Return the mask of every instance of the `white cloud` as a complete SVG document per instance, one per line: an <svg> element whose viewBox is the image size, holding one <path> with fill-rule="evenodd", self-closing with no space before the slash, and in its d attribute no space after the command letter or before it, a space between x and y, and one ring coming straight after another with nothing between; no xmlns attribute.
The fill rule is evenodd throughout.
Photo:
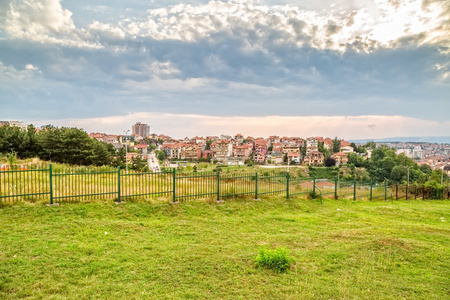
<svg viewBox="0 0 450 300"><path fill-rule="evenodd" d="M76 28L72 19L72 12L63 8L59 0L33 0L25 1L11 0L7 5L3 4L0 8L6 8L0 11L0 26L7 35L9 39L22 39L42 43L59 44L68 46L87 47L99 47L91 43L84 37L83 31Z"/></svg>
<svg viewBox="0 0 450 300"><path fill-rule="evenodd" d="M449 27L444 25L448 18L446 2L429 2L424 6L421 0L398 1L380 0L367 1L353 5L355 9L350 10L335 6L326 12L300 9L297 5L260 5L253 1L210 1L205 4L191 5L183 4L148 10L148 20L130 19L117 20L116 24L106 24L93 20L92 24L85 28L76 28L72 19L72 12L63 8L59 0L33 0L25 1L11 0L9 6L3 5L6 11L0 12L0 24L11 38L76 45L80 47L93 46L92 36L98 37L95 42L106 47L110 39L132 39L137 37L164 40L197 41L211 38L211 35L224 34L233 39L239 39L246 43L248 48L264 50L279 45L300 47L304 45L309 45L321 49L329 49L345 51L347 45L359 43L359 50L368 51L381 46L393 46L397 40L409 36L423 35L419 43L440 43L449 44ZM90 5L84 7L85 11L108 12L110 7Z"/></svg>
<svg viewBox="0 0 450 300"><path fill-rule="evenodd" d="M188 114L175 114L140 112L126 115L87 119L43 120L36 124L52 124L60 126L73 126L82 128L89 132L96 131L119 134L137 121L141 121L152 125L152 131L160 134L164 133L176 138L182 138L186 136L230 134L241 133L245 135L266 137L273 135L299 136L305 138L311 136L338 137L347 139L368 138L379 138L409 136L431 136L446 136L450 130L450 121L441 122L400 116L367 115L363 116L308 116L304 117L292 116L235 117L224 117Z"/></svg>
<svg viewBox="0 0 450 300"><path fill-rule="evenodd" d="M107 13L111 11L111 8L107 6L103 5L90 5L83 7L83 10L88 11L95 13L99 13L102 14Z"/></svg>
<svg viewBox="0 0 450 300"><path fill-rule="evenodd" d="M41 70L37 67L31 64L25 65L23 69L17 69L13 66L5 66L0 60L0 86L4 85L2 84L8 85L12 82L16 82L18 81L23 83L23 81L38 77L42 74Z"/></svg>

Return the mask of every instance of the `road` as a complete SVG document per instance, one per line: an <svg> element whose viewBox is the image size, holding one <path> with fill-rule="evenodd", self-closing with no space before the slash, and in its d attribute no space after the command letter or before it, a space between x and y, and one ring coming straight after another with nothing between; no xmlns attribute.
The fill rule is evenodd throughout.
<svg viewBox="0 0 450 300"><path fill-rule="evenodd" d="M150 171L155 172L160 172L161 170L159 163L159 161L156 156L154 152L153 152L148 155L148 166Z"/></svg>

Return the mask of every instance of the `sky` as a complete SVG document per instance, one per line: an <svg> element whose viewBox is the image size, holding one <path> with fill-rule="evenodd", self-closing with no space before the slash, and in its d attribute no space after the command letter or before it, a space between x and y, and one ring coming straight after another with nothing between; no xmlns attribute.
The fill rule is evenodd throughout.
<svg viewBox="0 0 450 300"><path fill-rule="evenodd" d="M313 136L336 137L348 139L372 139L403 136L450 136L450 6L448 0L301 0L218 1L134 0L0 0L0 120L18 120L37 126L51 124L56 126L79 127L89 132L122 133L138 121L151 125L151 132L169 135L176 138L239 133L244 135L267 137L271 135L308 137Z"/></svg>

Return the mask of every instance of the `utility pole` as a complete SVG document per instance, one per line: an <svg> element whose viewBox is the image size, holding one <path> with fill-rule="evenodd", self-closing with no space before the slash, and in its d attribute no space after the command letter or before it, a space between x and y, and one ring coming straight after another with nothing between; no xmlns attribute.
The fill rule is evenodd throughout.
<svg viewBox="0 0 450 300"><path fill-rule="evenodd" d="M410 171L409 171L411 167L410 165L408 168L407 166L407 184L409 187L409 179Z"/></svg>
<svg viewBox="0 0 450 300"><path fill-rule="evenodd" d="M289 151L287 155L288 161L288 165L287 172L289 173L290 162L289 155Z"/></svg>
<svg viewBox="0 0 450 300"><path fill-rule="evenodd" d="M126 133L125 137L125 141L126 155L126 174L128 174L128 150L127 152L128 144L128 132L131 130L127 130L125 131L124 129L124 133Z"/></svg>

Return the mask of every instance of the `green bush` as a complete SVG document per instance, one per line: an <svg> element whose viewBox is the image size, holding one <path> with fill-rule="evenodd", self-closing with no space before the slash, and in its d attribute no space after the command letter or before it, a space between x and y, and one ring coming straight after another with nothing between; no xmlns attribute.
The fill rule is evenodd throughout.
<svg viewBox="0 0 450 300"><path fill-rule="evenodd" d="M259 253L255 259L255 265L258 267L263 267L267 268L272 269L279 273L287 271L290 267L290 266L295 260L289 256L288 250L284 248L278 247L272 250L262 247L259 252Z"/></svg>

